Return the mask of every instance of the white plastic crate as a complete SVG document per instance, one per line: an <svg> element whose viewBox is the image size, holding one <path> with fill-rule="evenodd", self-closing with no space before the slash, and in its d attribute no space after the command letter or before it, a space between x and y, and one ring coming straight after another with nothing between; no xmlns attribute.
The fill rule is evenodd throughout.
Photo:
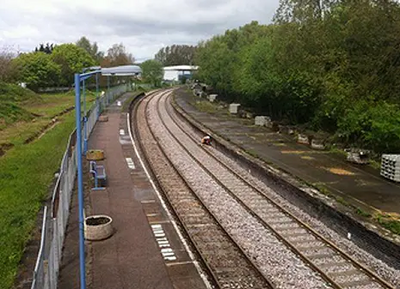
<svg viewBox="0 0 400 289"><path fill-rule="evenodd" d="M382 157L381 164L381 168L380 175L388 179L398 182L400 182L400 155L390 154L383 154Z"/></svg>

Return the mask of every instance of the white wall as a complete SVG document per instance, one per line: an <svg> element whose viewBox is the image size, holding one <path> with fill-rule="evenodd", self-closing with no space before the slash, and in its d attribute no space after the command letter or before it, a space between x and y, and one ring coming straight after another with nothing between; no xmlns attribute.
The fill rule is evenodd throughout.
<svg viewBox="0 0 400 289"><path fill-rule="evenodd" d="M164 80L177 81L178 81L178 77L179 73L178 71L170 70L165 70L164 73Z"/></svg>

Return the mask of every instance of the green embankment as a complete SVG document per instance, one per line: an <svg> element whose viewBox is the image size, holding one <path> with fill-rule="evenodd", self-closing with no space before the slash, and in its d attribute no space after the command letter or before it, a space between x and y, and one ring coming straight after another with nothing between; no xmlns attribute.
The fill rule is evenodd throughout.
<svg viewBox="0 0 400 289"><path fill-rule="evenodd" d="M65 116L60 123L38 140L28 145L16 147L0 159L0 255L0 288L9 288L12 286L24 248L36 223L37 214L42 205L43 200L47 197L49 185L54 176L55 171L59 168L69 135L74 127L74 116L73 112Z"/></svg>
<svg viewBox="0 0 400 289"><path fill-rule="evenodd" d="M35 102L37 103L41 101L40 96L29 90L16 85L2 82L0 82L0 130L13 123L20 120L25 121L31 120L35 116L20 105L24 103L26 104Z"/></svg>
<svg viewBox="0 0 400 289"><path fill-rule="evenodd" d="M55 173L58 169L67 144L68 138L75 125L74 110L68 112L74 105L74 92L38 95L31 91L12 84L0 83L0 145L5 144L10 146L0 158L0 289L12 288L25 247L37 223L37 215L48 195L50 185ZM26 140L40 134L52 121L57 114L57 120L55 126L48 129L43 136L26 145ZM87 108L91 106L94 97L93 93L87 92Z"/></svg>

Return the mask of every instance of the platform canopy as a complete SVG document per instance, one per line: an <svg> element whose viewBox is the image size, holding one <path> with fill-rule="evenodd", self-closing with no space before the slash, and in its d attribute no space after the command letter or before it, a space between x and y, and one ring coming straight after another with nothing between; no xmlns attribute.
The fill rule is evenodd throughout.
<svg viewBox="0 0 400 289"><path fill-rule="evenodd" d="M105 68L101 68L101 72L102 76L136 76L141 74L142 72L141 68L139 66L133 65L122 65L124 66L120 66Z"/></svg>

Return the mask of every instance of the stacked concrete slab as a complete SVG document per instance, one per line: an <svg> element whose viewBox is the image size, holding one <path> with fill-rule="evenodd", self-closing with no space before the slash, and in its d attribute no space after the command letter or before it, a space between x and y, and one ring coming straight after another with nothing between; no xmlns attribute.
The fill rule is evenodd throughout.
<svg viewBox="0 0 400 289"><path fill-rule="evenodd" d="M237 114L239 109L240 104L236 103L231 103L229 107L229 112L232 114Z"/></svg>
<svg viewBox="0 0 400 289"><path fill-rule="evenodd" d="M390 154L384 154L382 155L381 166L381 170L380 174L384 177L397 182L400 182L400 155Z"/></svg>

